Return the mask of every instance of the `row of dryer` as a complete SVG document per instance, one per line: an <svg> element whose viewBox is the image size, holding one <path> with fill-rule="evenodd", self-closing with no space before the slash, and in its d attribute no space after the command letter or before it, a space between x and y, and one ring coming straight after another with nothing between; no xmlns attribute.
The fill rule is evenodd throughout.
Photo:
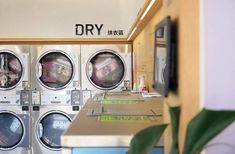
<svg viewBox="0 0 235 154"><path fill-rule="evenodd" d="M17 46L13 45L4 46L0 46L0 138L0 153L7 154L13 153L16 154L26 154L30 153L37 154L58 154L61 149L60 142L60 137L63 132L69 125L76 114L88 98L92 97L95 93L106 90L114 90L129 89L131 81L131 45L118 45L45 45L41 46L37 45L32 46L24 45Z"/></svg>

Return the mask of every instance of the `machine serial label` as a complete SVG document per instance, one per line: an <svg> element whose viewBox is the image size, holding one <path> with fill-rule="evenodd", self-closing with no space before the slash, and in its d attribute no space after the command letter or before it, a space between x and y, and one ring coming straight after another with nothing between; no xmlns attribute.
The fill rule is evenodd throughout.
<svg viewBox="0 0 235 154"><path fill-rule="evenodd" d="M107 115L103 115L99 117L99 120L102 122L151 122L151 119L147 116L117 116Z"/></svg>
<svg viewBox="0 0 235 154"><path fill-rule="evenodd" d="M5 104L9 104L11 102L9 101L0 101L0 103Z"/></svg>

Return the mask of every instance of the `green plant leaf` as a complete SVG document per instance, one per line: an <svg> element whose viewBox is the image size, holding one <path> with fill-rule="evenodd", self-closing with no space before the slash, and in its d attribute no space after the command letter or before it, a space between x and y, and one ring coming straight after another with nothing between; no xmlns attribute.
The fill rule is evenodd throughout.
<svg viewBox="0 0 235 154"><path fill-rule="evenodd" d="M199 154L202 150L205 145L213 138L222 131L235 120L235 111L217 111L213 110L203 109L199 114L192 119L188 125L186 134L184 150L183 149L183 154Z"/></svg>
<svg viewBox="0 0 235 154"><path fill-rule="evenodd" d="M179 154L178 139L179 126L180 112L180 107L178 106L174 107L170 107L169 110L170 115L171 119L172 133L172 145L171 149L170 154Z"/></svg>
<svg viewBox="0 0 235 154"><path fill-rule="evenodd" d="M129 149L130 150L126 153L129 154L147 154L156 143L158 142L164 131L167 126L167 124L163 124L161 125L156 125L148 127L135 134L131 141Z"/></svg>

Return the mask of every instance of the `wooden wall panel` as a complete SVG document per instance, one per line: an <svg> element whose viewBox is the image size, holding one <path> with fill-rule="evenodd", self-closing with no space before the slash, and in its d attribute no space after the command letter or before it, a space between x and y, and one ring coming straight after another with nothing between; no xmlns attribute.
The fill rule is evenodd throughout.
<svg viewBox="0 0 235 154"><path fill-rule="evenodd" d="M153 79L153 70L154 40L154 36L155 26L164 18L169 15L170 15L173 21L176 26L178 25L179 9L179 0L163 0L163 4L156 14L151 20L145 27L142 31L136 38L133 42L133 47L134 55L136 55L136 58L134 58L134 62L135 60L137 64L137 69L134 70L134 82L139 82L138 80L138 76L144 75L146 78L145 82L147 85L150 91L155 91L152 89ZM179 100L179 96L174 93L176 92L170 92L170 93L167 99L165 99L164 112L164 119L165 123L169 123L170 121L169 115L168 112L168 105L165 104L170 104L174 105L179 103L178 98ZM171 144L171 129L169 126L166 131L164 136L165 138L164 142L165 148L165 153L169 153L170 148ZM145 66L145 69L143 69L143 66Z"/></svg>
<svg viewBox="0 0 235 154"><path fill-rule="evenodd" d="M182 110L181 116L181 120L180 131L181 129L180 138L180 146L182 150L185 136L186 127L188 123L191 119L199 110L199 0L180 0L180 15L179 38L179 84L179 93Z"/></svg>
<svg viewBox="0 0 235 154"><path fill-rule="evenodd" d="M199 39L198 32L199 34L198 17L199 19L198 9L199 5L197 0L188 1L186 0L163 0L163 5L156 14L150 21L133 42L134 62L137 63L137 67L134 71L134 82L138 82L138 76L145 74L146 78L146 83L151 91L154 91L151 87L153 83L153 64L154 36L154 32L156 24L160 22L166 16L170 15L176 32L177 48L177 76L178 88L174 91L170 91L169 96L164 100L165 104L164 109L164 121L169 124L170 120L168 110L168 104L172 105L176 105L180 104L182 108L181 120L180 129L180 148L182 152L182 150L185 134L187 124L190 119L198 112L199 108L199 43ZM165 140L164 142L165 146L165 153L169 153L170 148L171 144L171 130L169 126L164 134ZM146 69L142 69L143 66L146 66Z"/></svg>

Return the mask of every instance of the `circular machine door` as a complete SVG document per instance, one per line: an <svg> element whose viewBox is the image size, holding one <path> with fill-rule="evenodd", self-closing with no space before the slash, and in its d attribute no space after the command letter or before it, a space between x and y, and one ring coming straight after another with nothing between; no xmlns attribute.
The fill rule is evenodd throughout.
<svg viewBox="0 0 235 154"><path fill-rule="evenodd" d="M71 122L71 120L66 114L58 112L51 112L42 117L39 121L37 128L38 137L41 143L47 148L53 150L60 150L61 148L60 138L65 129L67 129L69 125Z"/></svg>
<svg viewBox="0 0 235 154"><path fill-rule="evenodd" d="M122 58L112 50L101 50L92 56L89 60L86 69L87 76L91 83L96 87L103 90L110 90L115 88L119 85L121 84L125 77L125 64Z"/></svg>
<svg viewBox="0 0 235 154"><path fill-rule="evenodd" d="M10 51L8 50L0 50L0 89L3 90L8 90L13 88L17 86L17 85L20 81L22 77L23 73L23 67L21 62L19 58L17 58L17 56Z"/></svg>
<svg viewBox="0 0 235 154"><path fill-rule="evenodd" d="M24 133L24 128L22 123L20 119L15 115L11 113L5 112L4 112L0 113L0 149L1 150L10 150L15 148L21 141L23 137Z"/></svg>
<svg viewBox="0 0 235 154"><path fill-rule="evenodd" d="M43 55L39 60L39 64L38 78L42 85L43 85L49 89L53 89L56 90L64 88L70 83L73 77L74 73L74 66L72 61L70 57L66 54L59 50L53 50L53 52L50 52Z"/></svg>

